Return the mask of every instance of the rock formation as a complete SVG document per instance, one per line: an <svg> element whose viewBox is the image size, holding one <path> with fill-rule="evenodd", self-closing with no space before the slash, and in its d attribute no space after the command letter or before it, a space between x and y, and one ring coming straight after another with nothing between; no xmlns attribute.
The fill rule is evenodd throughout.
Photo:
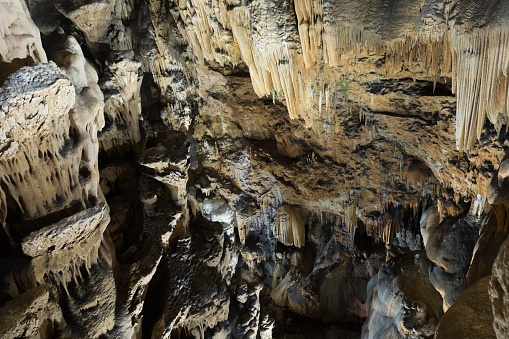
<svg viewBox="0 0 509 339"><path fill-rule="evenodd" d="M509 163L508 142L509 80L509 3L501 0L325 0L181 1L167 0L47 1L0 0L0 338L383 338L506 338L509 330Z"/></svg>

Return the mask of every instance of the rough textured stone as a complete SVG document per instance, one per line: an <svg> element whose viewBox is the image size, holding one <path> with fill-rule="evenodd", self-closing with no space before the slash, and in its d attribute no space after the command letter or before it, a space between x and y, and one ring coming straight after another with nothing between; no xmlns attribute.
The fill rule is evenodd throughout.
<svg viewBox="0 0 509 339"><path fill-rule="evenodd" d="M508 275L509 247L509 240L506 240L501 246L497 257L494 263L489 289L489 294L492 304L494 320L493 325L497 338L503 338L507 335L509 328L508 324L509 316L509 299L508 282L509 280Z"/></svg>
<svg viewBox="0 0 509 339"><path fill-rule="evenodd" d="M44 51L41 40L39 30L30 17L26 2L17 0L3 0L0 3L0 19L1 23L0 32L0 85L8 75L22 66L33 65L38 62L47 62L46 52Z"/></svg>
<svg viewBox="0 0 509 339"><path fill-rule="evenodd" d="M493 328L493 314L491 308L491 303L488 290L490 279L488 276L480 279L463 292L451 307L447 311L440 320L435 338L439 339L444 338L496 338ZM498 338L503 338L502 332L499 332Z"/></svg>
<svg viewBox="0 0 509 339"><path fill-rule="evenodd" d="M442 295L444 313L453 304L456 299L467 286L467 273L471 260L475 244L478 238L480 220L475 216L468 215L459 219L454 218L446 219L435 228L429 235L425 246L427 257L436 264L430 273L430 280L435 287Z"/></svg>
<svg viewBox="0 0 509 339"><path fill-rule="evenodd" d="M62 311L57 303L51 298L51 294L45 287L41 286L29 290L15 298L7 302L0 310L0 335L5 338L19 338L23 337L36 338L42 338L51 337L54 333L54 324L63 322L63 318Z"/></svg>
<svg viewBox="0 0 509 339"><path fill-rule="evenodd" d="M316 0L189 1L79 0L0 0L0 313L0 330L4 337L101 338L183 337L218 338L365 338L488 335L490 306L497 336L504 337L507 330L506 240L509 232L509 165L507 120L509 84L509 4L500 0ZM473 326L459 328L463 320Z"/></svg>
<svg viewBox="0 0 509 339"><path fill-rule="evenodd" d="M393 259L395 263L382 268L370 281L368 287L368 317L363 325L362 338L399 337L430 337L435 333L438 321L442 315L441 305L442 301L440 297L429 280L427 273L429 269L429 261L419 253L410 253Z"/></svg>

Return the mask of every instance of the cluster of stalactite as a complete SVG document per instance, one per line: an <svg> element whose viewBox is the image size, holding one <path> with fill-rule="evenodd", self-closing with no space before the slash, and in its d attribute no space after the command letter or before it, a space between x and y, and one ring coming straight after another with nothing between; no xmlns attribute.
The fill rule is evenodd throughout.
<svg viewBox="0 0 509 339"><path fill-rule="evenodd" d="M386 4L381 1L373 1L297 0L293 2L274 0L255 1L248 4L227 4L221 1L194 0L185 7L179 7L179 14L186 24L186 32L200 62L206 61L235 66L242 60L248 67L255 92L261 96L283 96L291 118L303 118L310 127L317 113L315 100L320 96L320 114L323 84L310 82L319 73L331 81L340 80L341 72L339 67L342 56L353 54L357 56L377 55L384 58L386 74L390 75L417 63L419 71L436 83L442 75L451 78L458 99L457 108L456 143L459 150L469 149L481 135L486 116L498 128L505 123L508 100L507 72L509 66L508 41L508 29L503 16L509 6L502 4L497 10L501 18L481 28L484 6L479 7L463 2L457 6L446 4L438 9L428 1L423 4L407 1ZM470 21L468 27L457 18L468 17ZM327 65L329 72L320 69ZM326 107L329 99L323 98ZM296 11L288 9L292 5Z"/></svg>

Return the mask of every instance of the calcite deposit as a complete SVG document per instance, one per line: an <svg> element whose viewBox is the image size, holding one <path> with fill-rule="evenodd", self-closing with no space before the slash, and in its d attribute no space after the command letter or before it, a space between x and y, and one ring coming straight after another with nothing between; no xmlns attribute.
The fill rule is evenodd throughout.
<svg viewBox="0 0 509 339"><path fill-rule="evenodd" d="M502 0L227 0L114 0L96 1L0 0L0 337L5 338L457 338L508 338L509 324L509 2Z"/></svg>

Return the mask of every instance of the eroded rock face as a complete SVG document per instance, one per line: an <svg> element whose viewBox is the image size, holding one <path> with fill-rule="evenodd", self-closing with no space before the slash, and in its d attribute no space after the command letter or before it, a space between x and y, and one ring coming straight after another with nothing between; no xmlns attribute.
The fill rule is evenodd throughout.
<svg viewBox="0 0 509 339"><path fill-rule="evenodd" d="M494 320L493 325L496 334L498 338L502 338L508 334L508 323L509 311L508 307L509 303L508 284L507 270L509 241L507 239L501 246L496 260L493 266L493 271L490 283L489 290L490 297L492 304Z"/></svg>
<svg viewBox="0 0 509 339"><path fill-rule="evenodd" d="M485 277L480 279L471 286L456 300L454 304L444 315L440 321L435 338L450 338L454 337L471 338L503 338L502 332L498 332L498 336L496 336L493 327L493 314L491 310L491 303L488 293L489 277ZM463 324L467 323L472 325L464 326L457 319L463 319Z"/></svg>
<svg viewBox="0 0 509 339"><path fill-rule="evenodd" d="M159 277L157 272L148 292L145 309L151 308L150 313L158 310L163 312L161 318L152 318L145 323L144 334L153 338L170 338L172 332L185 329L197 337L204 337L203 331L207 328L212 328L218 323L227 319L230 300L224 279L225 269L228 265L229 247L225 240L221 225L204 223L204 227L196 223L191 229L191 237L178 240L175 250L170 254L164 255L160 267Z"/></svg>
<svg viewBox="0 0 509 339"><path fill-rule="evenodd" d="M88 268L96 263L103 233L110 220L104 201L90 209L77 213L54 224L33 232L22 240L21 245L24 254L32 258L32 262L35 278L40 283L44 282L45 275L53 275L65 285L79 274L79 268L84 265Z"/></svg>
<svg viewBox="0 0 509 339"><path fill-rule="evenodd" d="M112 268L114 261L110 247L100 250L106 228L110 220L108 207L99 188L98 151L97 133L104 125L104 110L103 95L97 84L97 72L87 61L77 40L71 36L66 36L61 30L55 33L58 38L47 52L39 53L39 61L46 62L46 55L50 56L51 61L21 68L11 73L0 89L2 150L1 155L2 216L3 236L7 237L12 250L5 248L3 253L15 257L23 255L22 268L2 278L3 293L7 300L3 308L14 320L6 318L1 330L4 337L61 337L86 336L97 337L114 328L116 315L116 294ZM11 19L18 20L13 24L1 21L14 31L5 33L7 40L16 38L16 34L23 34L25 41L30 41L30 32L21 30L23 20L12 15ZM26 50L30 57L38 53L31 44ZM34 41L40 44L39 32L35 28ZM7 57L1 61L11 62Z"/></svg>
<svg viewBox="0 0 509 339"><path fill-rule="evenodd" d="M433 226L429 223L436 222L431 215L434 211L427 212L425 220L421 220L421 231L425 240L426 254L429 259L433 261L436 265L430 273L430 279L435 288L442 294L444 313L451 306L459 295L466 289L467 283L467 274L475 244L477 240L479 232L480 220L476 216L468 215L459 219L455 218L446 219L438 225ZM422 230L426 224L425 231Z"/></svg>
<svg viewBox="0 0 509 339"><path fill-rule="evenodd" d="M509 162L506 154L509 56L507 52L509 7L505 1L392 1L366 0L282 1L278 0L228 1L94 1L0 0L0 316L0 337L230 338L317 337L331 338L434 337L504 337L507 331L507 261Z"/></svg>
<svg viewBox="0 0 509 339"><path fill-rule="evenodd" d="M69 19L82 30L93 47L91 48L96 48L102 43L110 44L110 47L114 50L125 50L131 47L131 39L128 31L122 22L122 19L128 19L132 10L132 2L120 0L104 1L90 1L85 3L63 0L65 1L57 1L55 5L59 12Z"/></svg>
<svg viewBox="0 0 509 339"><path fill-rule="evenodd" d="M50 210L57 211L66 207L74 200L83 201L83 192L77 185L79 181L79 154L71 151L74 145L74 140L70 135L70 125L69 112L75 105L75 89L53 62L21 69L10 76L1 88L2 104L2 180L5 193L17 204L11 208L17 208L25 221L46 215L48 206ZM34 175L36 167L38 175Z"/></svg>
<svg viewBox="0 0 509 339"><path fill-rule="evenodd" d="M58 304L52 299L50 291L46 288L41 286L29 290L3 305L0 309L1 318L0 333L4 338L35 337L45 338L43 337L52 337L55 333L54 327L58 327L57 323L63 323L62 311Z"/></svg>
<svg viewBox="0 0 509 339"><path fill-rule="evenodd" d="M113 330L116 322L122 324L115 316L117 308L116 303L117 296L114 278L111 268L112 263L110 255L111 251L107 246L103 245L98 250L97 258L95 264L91 265L82 276L77 277L66 286L66 295L61 297L62 308L66 311L64 316L73 336L88 337L98 337L105 334L109 331ZM123 334L127 336L129 332L126 330Z"/></svg>
<svg viewBox="0 0 509 339"><path fill-rule="evenodd" d="M439 320L442 315L442 301L439 294L435 290L429 279L428 272L430 268L428 260L420 253L410 253L394 259L394 263L382 268L370 281L368 287L368 317L363 325L362 338L378 338L382 336L403 337L428 337L434 334Z"/></svg>
<svg viewBox="0 0 509 339"><path fill-rule="evenodd" d="M0 74L0 84L14 71L23 66L32 65L38 62L47 62L46 53L43 48L38 28L31 19L26 3L18 0L3 0L0 4L0 18L2 23L0 29L0 63L1 67Z"/></svg>
<svg viewBox="0 0 509 339"><path fill-rule="evenodd" d="M131 51L127 52L122 51L111 54L106 64L108 68L106 74L100 81L101 90L105 95L105 127L101 130L99 139L100 143L100 148L108 153L126 151L122 148L129 147L127 150L133 150L139 155L141 138L139 123L141 112L141 108L140 87L142 82L142 78L139 74L140 63L134 60L134 53Z"/></svg>

